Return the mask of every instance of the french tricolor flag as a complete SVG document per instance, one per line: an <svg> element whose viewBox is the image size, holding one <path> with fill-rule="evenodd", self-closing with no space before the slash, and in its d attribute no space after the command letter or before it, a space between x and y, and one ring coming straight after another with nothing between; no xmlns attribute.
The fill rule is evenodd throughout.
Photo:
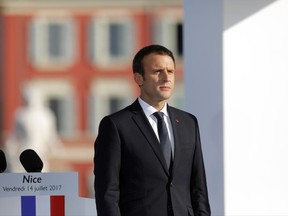
<svg viewBox="0 0 288 216"><path fill-rule="evenodd" d="M79 197L62 195L40 195L36 196L32 195L24 195L26 196L8 197L0 197L0 216L81 216L95 216L97 215L95 203L95 199Z"/></svg>
<svg viewBox="0 0 288 216"><path fill-rule="evenodd" d="M21 196L21 216L36 216L40 215L57 216L65 216L65 196L59 195L55 195L53 196Z"/></svg>

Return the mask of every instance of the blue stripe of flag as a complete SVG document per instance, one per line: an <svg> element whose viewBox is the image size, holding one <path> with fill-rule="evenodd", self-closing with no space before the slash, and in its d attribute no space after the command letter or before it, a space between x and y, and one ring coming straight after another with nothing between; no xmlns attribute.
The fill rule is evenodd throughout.
<svg viewBox="0 0 288 216"><path fill-rule="evenodd" d="M22 196L21 199L21 216L36 216L36 197L34 196Z"/></svg>

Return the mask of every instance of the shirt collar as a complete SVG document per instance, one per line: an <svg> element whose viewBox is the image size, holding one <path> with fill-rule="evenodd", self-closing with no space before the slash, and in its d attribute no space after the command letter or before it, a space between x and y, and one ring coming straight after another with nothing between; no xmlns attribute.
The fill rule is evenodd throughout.
<svg viewBox="0 0 288 216"><path fill-rule="evenodd" d="M149 117L152 115L153 115L153 113L158 111L157 109L156 109L152 106L147 103L139 97L138 96L138 100L140 104L140 105L142 108L146 116ZM163 112L165 116L168 116L167 105L167 104L166 102L164 106L160 111L161 112Z"/></svg>

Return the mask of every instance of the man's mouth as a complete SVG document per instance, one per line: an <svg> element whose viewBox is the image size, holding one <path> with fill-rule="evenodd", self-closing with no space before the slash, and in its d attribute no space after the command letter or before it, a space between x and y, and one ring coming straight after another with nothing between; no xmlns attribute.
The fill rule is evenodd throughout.
<svg viewBox="0 0 288 216"><path fill-rule="evenodd" d="M160 89L163 90L169 90L172 89L168 86L160 86Z"/></svg>

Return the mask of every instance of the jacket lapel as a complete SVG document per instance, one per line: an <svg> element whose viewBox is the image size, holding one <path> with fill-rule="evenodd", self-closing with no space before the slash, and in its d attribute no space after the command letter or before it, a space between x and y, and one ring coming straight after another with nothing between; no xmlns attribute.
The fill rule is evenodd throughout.
<svg viewBox="0 0 288 216"><path fill-rule="evenodd" d="M132 118L138 127L141 131L143 135L146 139L151 147L153 151L157 157L162 166L165 171L166 174L169 175L169 171L166 164L165 159L161 150L159 142L148 120L145 115L145 114L140 105L137 99L131 106L132 110L133 113L134 111L134 114Z"/></svg>
<svg viewBox="0 0 288 216"><path fill-rule="evenodd" d="M175 114L172 109L168 106L167 108L169 113L171 123L174 137L174 157L172 169L171 173L173 178L173 172L177 166L178 164L177 162L179 161L180 153L179 149L180 137L179 133L180 131L180 123L179 119Z"/></svg>

